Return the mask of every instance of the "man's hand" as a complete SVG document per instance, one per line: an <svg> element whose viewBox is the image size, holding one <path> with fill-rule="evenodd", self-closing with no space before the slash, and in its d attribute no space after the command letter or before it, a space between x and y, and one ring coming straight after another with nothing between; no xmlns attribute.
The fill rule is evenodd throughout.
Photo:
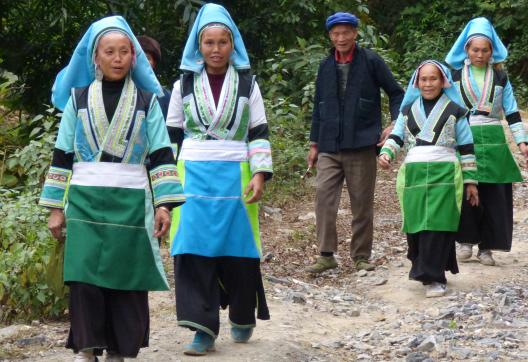
<svg viewBox="0 0 528 362"><path fill-rule="evenodd" d="M55 239L61 242L65 240L65 235L64 231L65 223L65 218L64 213L62 209L52 208L50 214L48 221L48 228Z"/></svg>
<svg viewBox="0 0 528 362"><path fill-rule="evenodd" d="M378 147L382 147L385 142L389 136L393 129L393 124L391 124L383 130L379 141L377 145Z"/></svg>
<svg viewBox="0 0 528 362"><path fill-rule="evenodd" d="M310 150L307 157L308 168L312 168L316 165L318 158L318 149L317 144L313 144L310 146Z"/></svg>
<svg viewBox="0 0 528 362"><path fill-rule="evenodd" d="M479 201L478 190L475 184L467 184L466 187L466 198L472 206L477 206L479 205Z"/></svg>
<svg viewBox="0 0 528 362"><path fill-rule="evenodd" d="M381 154L378 158L378 162L381 167L386 170L389 169L391 161L388 155L386 154Z"/></svg>
<svg viewBox="0 0 528 362"><path fill-rule="evenodd" d="M154 228L154 237L157 238L163 237L170 229L171 223L171 215L169 210L165 206L161 206L156 209L155 216L154 223L155 221Z"/></svg>
<svg viewBox="0 0 528 362"><path fill-rule="evenodd" d="M252 193L251 197L245 201L249 204L256 202L260 200L263 194L264 188L264 173L256 173L252 178L248 184L244 192L243 196L246 197Z"/></svg>

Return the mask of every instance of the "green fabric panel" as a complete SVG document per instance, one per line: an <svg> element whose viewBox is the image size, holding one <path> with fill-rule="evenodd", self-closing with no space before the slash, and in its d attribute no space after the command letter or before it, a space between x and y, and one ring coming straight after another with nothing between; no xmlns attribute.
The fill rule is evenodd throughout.
<svg viewBox="0 0 528 362"><path fill-rule="evenodd" d="M457 162L455 165L455 167L454 182L456 186L455 190L456 196L456 203L459 213L461 213L462 202L463 196L463 191L464 185L463 180L466 179L461 169L461 165ZM476 172L472 171L470 172L466 172L465 175L470 175L472 180L476 180L475 179ZM463 186L458 186L461 185Z"/></svg>
<svg viewBox="0 0 528 362"><path fill-rule="evenodd" d="M245 207L246 211L251 227L255 241L257 249L262 257L262 247L261 243L259 226L258 213L258 203L247 204L243 200L242 202ZM251 173L249 162L240 162L241 178L241 188L242 194L250 181L252 176Z"/></svg>
<svg viewBox="0 0 528 362"><path fill-rule="evenodd" d="M522 181L522 177L518 166L507 144L488 145L474 144L477 163L477 179L479 182L498 183L509 183Z"/></svg>
<svg viewBox="0 0 528 362"><path fill-rule="evenodd" d="M506 140L504 130L502 125L490 125L482 126L470 126L471 129L475 145L480 144L490 144L494 145L499 144L506 144Z"/></svg>
<svg viewBox="0 0 528 362"><path fill-rule="evenodd" d="M457 188L462 188L461 177L455 177L455 164L451 162L419 162L406 164L404 176L399 176L399 188L402 189L402 179L406 178L400 198L403 216L403 232L414 233L425 230L434 231L457 231L460 213L457 201ZM454 182L458 178L458 185Z"/></svg>
<svg viewBox="0 0 528 362"><path fill-rule="evenodd" d="M201 131L196 119L195 121L191 110L191 106L190 102L185 102L183 105L183 109L185 117L185 127L187 131L188 132L192 134L197 134L201 133Z"/></svg>
<svg viewBox="0 0 528 362"><path fill-rule="evenodd" d="M250 119L249 105L246 103L244 103L244 107L242 112L241 117L240 123L232 140L245 141L248 130L248 126Z"/></svg>
<svg viewBox="0 0 528 362"><path fill-rule="evenodd" d="M68 202L68 208L69 218L102 223L135 226L143 228L145 215L143 210L144 190L138 189L110 187L70 185L70 193L74 192L75 197L69 197ZM138 210L138 205L142 206Z"/></svg>
<svg viewBox="0 0 528 362"><path fill-rule="evenodd" d="M145 200L145 193L149 190L94 187L71 185L69 193L69 201L66 213L67 227L67 237L65 249L64 281L79 281L103 287L122 290L169 290L163 270L157 262L148 232L153 230L152 205L150 200ZM93 204L92 200L105 199L104 205ZM132 215L130 223L122 217L128 214ZM107 207L108 211L104 213L101 207ZM150 222L150 231L144 226ZM122 191L126 191L126 198L122 197ZM140 226L136 225L139 217L141 221ZM159 254L157 246L155 252Z"/></svg>
<svg viewBox="0 0 528 362"><path fill-rule="evenodd" d="M180 221L181 211L180 212L181 207L177 207L172 210L172 219L171 226L169 234L169 251L172 247L173 241L176 234L178 230ZM177 170L183 190L185 190L185 160L178 160L177 165Z"/></svg>

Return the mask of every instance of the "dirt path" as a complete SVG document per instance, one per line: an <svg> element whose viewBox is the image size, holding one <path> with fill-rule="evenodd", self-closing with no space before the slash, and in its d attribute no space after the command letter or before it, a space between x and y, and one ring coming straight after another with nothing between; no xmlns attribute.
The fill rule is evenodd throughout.
<svg viewBox="0 0 528 362"><path fill-rule="evenodd" d="M230 341L226 312L222 312L222 325L216 351L202 359L218 361L340 361L369 360L379 361L484 360L528 360L528 209L528 183L518 184L514 187L514 237L512 253L496 253L497 267L484 267L475 260L459 264L460 274L448 276L448 295L442 298L426 299L421 284L408 280L409 262L405 259L406 247L404 236L399 232L400 216L394 189L395 170L378 173L375 202L376 212L373 258L378 265L376 270L365 275L354 272L348 252L350 215L347 198L343 194L338 220L340 240L339 255L340 268L316 278L309 277L303 271L316 254L312 197L280 210L268 208L262 212L262 230L267 261L262 265L272 320L260 321L249 344L236 344ZM150 294L151 318L151 345L140 353L137 361L197 361L182 354L183 346L191 340L193 333L177 326L172 292ZM0 359L42 361L71 361L73 355L62 347L67 333L67 323L33 323L16 336L2 339L0 332Z"/></svg>

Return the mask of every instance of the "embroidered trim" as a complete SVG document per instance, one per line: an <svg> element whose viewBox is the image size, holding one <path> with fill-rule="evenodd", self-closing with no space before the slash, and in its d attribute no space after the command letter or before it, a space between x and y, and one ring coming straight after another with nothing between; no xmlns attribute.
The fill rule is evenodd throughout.
<svg viewBox="0 0 528 362"><path fill-rule="evenodd" d="M522 122L518 122L513 124L509 125L511 131L515 142L517 144L528 141L528 137L526 135Z"/></svg>
<svg viewBox="0 0 528 362"><path fill-rule="evenodd" d="M263 139L258 139L249 143L248 148L248 156L249 160L250 168L252 175L258 172L273 172L272 167L272 161L270 141Z"/></svg>
<svg viewBox="0 0 528 362"><path fill-rule="evenodd" d="M482 112L491 113L493 106L492 93L494 85L493 78L493 69L491 64L488 64L486 71L482 93L480 91L476 85L472 80L470 74L470 65L466 64L462 69L461 76L461 80L462 90L471 104L472 109L475 109Z"/></svg>
<svg viewBox="0 0 528 362"><path fill-rule="evenodd" d="M154 206L158 206L159 204L172 203L181 203L185 201L185 196L183 195L183 191L177 171L176 165L161 165L151 170L150 172L151 183L154 196Z"/></svg>
<svg viewBox="0 0 528 362"><path fill-rule="evenodd" d="M443 113L447 107L450 102L450 99L444 93L436 103L430 113L426 119L423 109L421 97L412 104L411 111L420 131L415 137L428 142L432 142L436 134L434 130Z"/></svg>
<svg viewBox="0 0 528 362"><path fill-rule="evenodd" d="M60 208L64 207L67 190L70 180L72 174L71 170L51 166L47 174L39 202L39 205L46 207Z"/></svg>
<svg viewBox="0 0 528 362"><path fill-rule="evenodd" d="M95 127L96 138L97 142L100 146L100 150L117 157L123 158L128 146L127 134L134 119L137 97L137 89L129 76L126 77L120 98L111 122L108 121L104 105L102 93L102 81L96 79L90 86L88 92L88 109L92 123Z"/></svg>
<svg viewBox="0 0 528 362"><path fill-rule="evenodd" d="M396 156L400 150L400 147L394 139L388 138L390 139L387 139L382 148L380 152L380 154L384 154L388 155L391 160L395 160Z"/></svg>
<svg viewBox="0 0 528 362"><path fill-rule="evenodd" d="M196 99L197 107L199 115L203 122L208 125L207 134L212 137L218 139L226 139L228 132L227 127L233 115L236 104L239 80L238 73L233 66L229 66L223 83L218 103L218 107L216 107L205 68L201 73L194 75L194 92Z"/></svg>

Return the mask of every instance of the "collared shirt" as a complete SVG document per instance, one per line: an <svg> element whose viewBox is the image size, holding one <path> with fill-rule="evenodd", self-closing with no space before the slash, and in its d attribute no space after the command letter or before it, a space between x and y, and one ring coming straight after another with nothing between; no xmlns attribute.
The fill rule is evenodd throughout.
<svg viewBox="0 0 528 362"><path fill-rule="evenodd" d="M335 51L335 57L336 63L340 64L344 64L351 63L353 59L354 49L355 49L355 45L354 45L349 53L345 54L346 55L341 55L341 53L336 50Z"/></svg>

